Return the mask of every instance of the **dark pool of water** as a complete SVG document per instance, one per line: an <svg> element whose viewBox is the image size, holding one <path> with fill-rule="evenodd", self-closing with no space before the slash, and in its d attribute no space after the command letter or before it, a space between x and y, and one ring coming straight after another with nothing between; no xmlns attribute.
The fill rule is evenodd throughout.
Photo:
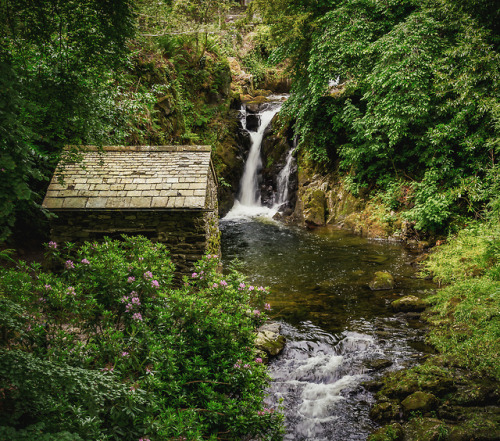
<svg viewBox="0 0 500 441"><path fill-rule="evenodd" d="M394 315L389 308L390 302L404 295L419 295L433 287L430 283L415 277L415 270L411 263L417 257L397 244L364 239L340 230L325 228L309 231L286 227L268 220L237 219L221 222L223 262L225 266L235 258L241 262L240 269L253 284L269 286L272 290L268 300L273 309L271 315L282 323L282 332L287 338L286 349L270 365L273 382L270 391L269 404L279 405L281 399L286 417L287 433L285 439L290 441L315 440L335 441L366 440L369 433L375 426L367 414L374 397L362 387L363 382L374 378L384 372L374 368L374 361L383 360L389 365L386 369L397 369L415 362L426 348L423 342L423 330L420 322L401 315ZM370 291L368 284L376 271L388 271L395 277L396 287L389 291Z"/></svg>

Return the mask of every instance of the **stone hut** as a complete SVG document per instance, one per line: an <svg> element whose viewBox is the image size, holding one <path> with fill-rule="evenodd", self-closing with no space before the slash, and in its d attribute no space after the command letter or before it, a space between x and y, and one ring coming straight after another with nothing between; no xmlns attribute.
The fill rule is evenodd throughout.
<svg viewBox="0 0 500 441"><path fill-rule="evenodd" d="M177 268L177 274L189 273L193 268L193 264L205 253L220 254L217 200L217 182L211 158L211 148L207 146L109 146L104 148L86 147L80 156L81 161L60 163L50 184L42 206L56 215L51 224L51 239L57 242L95 240L106 236L117 238L122 234L139 234L166 245Z"/></svg>

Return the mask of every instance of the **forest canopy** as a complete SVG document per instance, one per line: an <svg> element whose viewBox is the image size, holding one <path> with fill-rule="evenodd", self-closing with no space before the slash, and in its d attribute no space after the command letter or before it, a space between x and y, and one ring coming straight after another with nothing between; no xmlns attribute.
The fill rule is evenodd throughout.
<svg viewBox="0 0 500 441"><path fill-rule="evenodd" d="M293 78L293 93L284 110L301 136L302 147L313 161L338 165L355 192L365 189L383 191L392 208L408 209L407 216L422 230L438 230L460 215L479 215L488 203L490 209L498 205L499 173L498 169L500 112L499 99L499 59L498 9L492 1L479 2L439 0L411 1L405 0L357 0L331 1L254 0L274 36L274 61L288 60Z"/></svg>

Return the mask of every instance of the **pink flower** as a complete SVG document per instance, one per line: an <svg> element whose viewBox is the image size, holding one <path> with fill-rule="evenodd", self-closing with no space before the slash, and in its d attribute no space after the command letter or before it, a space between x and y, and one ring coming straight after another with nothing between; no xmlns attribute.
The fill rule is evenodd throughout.
<svg viewBox="0 0 500 441"><path fill-rule="evenodd" d="M218 286L218 284L217 283L213 283L213 288L217 288Z"/></svg>
<svg viewBox="0 0 500 441"><path fill-rule="evenodd" d="M153 273L152 275L151 271L148 271L144 273L143 277L146 279L152 279L153 277Z"/></svg>
<svg viewBox="0 0 500 441"><path fill-rule="evenodd" d="M239 363L235 363L237 364L234 364L234 368L237 369L239 369L241 367Z"/></svg>
<svg viewBox="0 0 500 441"><path fill-rule="evenodd" d="M72 269L74 268L74 264L73 261L69 260L68 259L65 263L66 270L67 269Z"/></svg>
<svg viewBox="0 0 500 441"><path fill-rule="evenodd" d="M268 303L266 303L264 307L265 310L270 311L271 309L271 305Z"/></svg>
<svg viewBox="0 0 500 441"><path fill-rule="evenodd" d="M138 321L142 321L143 319L141 313L134 313L132 317L132 319Z"/></svg>
<svg viewBox="0 0 500 441"><path fill-rule="evenodd" d="M138 259L139 261L143 261L145 259L143 257L139 257Z"/></svg>
<svg viewBox="0 0 500 441"><path fill-rule="evenodd" d="M129 298L128 296L124 296L121 298L121 302L123 303L127 303L129 299Z"/></svg>
<svg viewBox="0 0 500 441"><path fill-rule="evenodd" d="M51 241L48 243L48 247L52 249L57 249L57 243L53 241Z"/></svg>
<svg viewBox="0 0 500 441"><path fill-rule="evenodd" d="M253 314L256 316L260 316L261 312L260 311L256 309L256 310L253 311Z"/></svg>
<svg viewBox="0 0 500 441"><path fill-rule="evenodd" d="M220 283L221 286L227 286L228 285L226 281L224 280L223 279Z"/></svg>
<svg viewBox="0 0 500 441"><path fill-rule="evenodd" d="M262 286L261 286L256 289L259 291L265 291L265 288Z"/></svg>
<svg viewBox="0 0 500 441"><path fill-rule="evenodd" d="M255 361L257 363L262 363L263 362L262 358L258 357L260 358L256 358Z"/></svg>
<svg viewBox="0 0 500 441"><path fill-rule="evenodd" d="M249 286L248 289L249 291L253 291L255 289L254 286Z"/></svg>
<svg viewBox="0 0 500 441"><path fill-rule="evenodd" d="M239 284L239 288L240 290L244 288L245 288L245 284L243 282Z"/></svg>
<svg viewBox="0 0 500 441"><path fill-rule="evenodd" d="M133 297L132 299L131 297L131 302L133 305L137 305L137 306L141 305L140 300L138 297Z"/></svg>
<svg viewBox="0 0 500 441"><path fill-rule="evenodd" d="M67 289L66 294L69 295L75 296L76 295L75 288L73 286L69 286Z"/></svg>
<svg viewBox="0 0 500 441"><path fill-rule="evenodd" d="M152 280L151 285L154 288L159 288L159 282L156 280Z"/></svg>
<svg viewBox="0 0 500 441"><path fill-rule="evenodd" d="M195 278L199 275L195 272L193 273L192 274L192 278Z"/></svg>
<svg viewBox="0 0 500 441"><path fill-rule="evenodd" d="M85 258L81 260L81 264L82 263L87 265L90 264L89 260L88 260Z"/></svg>
<svg viewBox="0 0 500 441"><path fill-rule="evenodd" d="M243 367L247 369L251 367L250 366L249 364L245 364Z"/></svg>
<svg viewBox="0 0 500 441"><path fill-rule="evenodd" d="M135 281L135 277L134 276L130 276L129 278L128 276L127 282L129 283L133 283Z"/></svg>
<svg viewBox="0 0 500 441"><path fill-rule="evenodd" d="M122 352L121 356L124 357L128 357L129 355L129 353L124 351L125 352Z"/></svg>
<svg viewBox="0 0 500 441"><path fill-rule="evenodd" d="M44 286L46 290L51 290L52 288L50 284L45 284L45 286Z"/></svg>
<svg viewBox="0 0 500 441"><path fill-rule="evenodd" d="M153 371L148 367L146 369L146 375L154 375Z"/></svg>

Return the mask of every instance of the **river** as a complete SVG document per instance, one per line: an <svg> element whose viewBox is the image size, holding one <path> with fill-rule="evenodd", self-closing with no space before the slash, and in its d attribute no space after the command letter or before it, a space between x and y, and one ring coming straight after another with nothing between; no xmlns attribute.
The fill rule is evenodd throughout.
<svg viewBox="0 0 500 441"><path fill-rule="evenodd" d="M375 379L385 371L398 369L418 362L427 348L423 342L424 331L417 317L391 313L390 302L404 295L417 295L432 287L428 282L415 277L415 270L411 264L415 256L398 244L365 239L340 230L326 227L310 231L286 226L272 220L273 209L261 207L258 198L258 156L254 150L249 153L255 170L246 169L236 206L221 222L223 263L226 268L234 259L238 259L241 271L254 284L268 286L271 292L267 300L272 306L271 317L282 324L282 332L287 341L284 351L270 362L271 385L267 405L282 407L286 420L286 441L338 441L365 440L376 425L369 419L369 409L374 400L373 394L363 386L364 382ZM396 284L394 289L386 291L370 291L368 284L376 271L387 271L394 275ZM261 141L263 130L260 126L253 138L252 149L259 149L256 143ZM269 108L263 115L266 125L270 120Z"/></svg>

